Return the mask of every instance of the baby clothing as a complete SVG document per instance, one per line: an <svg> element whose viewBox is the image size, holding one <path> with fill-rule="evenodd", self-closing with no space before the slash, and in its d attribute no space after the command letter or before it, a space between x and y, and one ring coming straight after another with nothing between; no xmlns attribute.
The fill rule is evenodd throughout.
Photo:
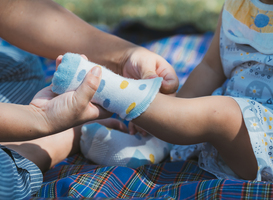
<svg viewBox="0 0 273 200"><path fill-rule="evenodd" d="M83 155L90 160L94 162L102 165L115 166L123 166L127 167L136 168L148 164L153 164L158 163L165 159L169 154L172 145L161 140L151 135L145 137L138 133L135 135L131 135L112 129L110 129L97 123L87 124L82 127L82 134L80 144Z"/></svg>
<svg viewBox="0 0 273 200"><path fill-rule="evenodd" d="M98 89L92 99L92 102L100 105L107 110L113 113L117 113L122 119L131 120L137 117L148 108L149 104L153 101L160 88L163 78L159 77L153 79L137 80L126 78L118 75L109 70L104 67L100 66L102 70L102 78ZM63 57L62 61L54 75L52 82L53 84L52 91L59 94L77 89L82 82L87 72L91 70L95 66L99 66L96 64L88 61L81 57L80 55L71 53L66 53Z"/></svg>
<svg viewBox="0 0 273 200"><path fill-rule="evenodd" d="M232 97L237 102L241 109L246 127L248 131L254 153L257 159L258 169L256 180L273 181L273 84L273 5L265 4L257 0L226 0L223 11L220 38L220 54L223 68L225 74L228 79L224 85L213 93L213 95L223 95ZM203 169L214 174L219 178L226 178L235 179L239 178L225 163L214 147L207 143L202 144L185 146L176 146L171 152L171 156L172 160L180 160L184 157L199 156L199 166ZM186 155L181 155L182 150L189 153Z"/></svg>

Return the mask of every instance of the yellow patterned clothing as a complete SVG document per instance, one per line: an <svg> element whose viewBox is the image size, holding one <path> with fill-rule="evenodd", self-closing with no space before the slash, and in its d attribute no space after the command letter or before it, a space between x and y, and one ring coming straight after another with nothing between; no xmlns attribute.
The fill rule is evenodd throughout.
<svg viewBox="0 0 273 200"><path fill-rule="evenodd" d="M226 0L223 11L223 30L226 36L231 40L239 44L246 44L250 45L256 49L260 52L265 54L269 54L273 53L273 42L268 42L273 40L273 5L263 3L258 0Z"/></svg>
<svg viewBox="0 0 273 200"><path fill-rule="evenodd" d="M224 72L228 79L224 86L216 90L212 95L222 95L232 97L240 106L249 135L254 153L257 159L258 169L256 180L273 181L273 28L271 22L273 25L273 5L265 4L257 0L226 0L223 11L220 38L220 52L221 60ZM204 144L196 145L185 147L175 147L171 152L171 157L175 160L180 160L176 158L184 151L189 152L194 156L198 151L199 162L199 166L203 169L214 174L219 178L223 178L238 179L239 177L234 174L221 158L217 151L212 145L206 143ZM189 155L182 155L189 158Z"/></svg>

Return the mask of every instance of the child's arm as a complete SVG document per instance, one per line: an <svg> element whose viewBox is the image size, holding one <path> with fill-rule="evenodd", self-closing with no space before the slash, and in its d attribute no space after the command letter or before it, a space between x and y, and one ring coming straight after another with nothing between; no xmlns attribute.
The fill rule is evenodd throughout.
<svg viewBox="0 0 273 200"><path fill-rule="evenodd" d="M218 22L217 28L213 39L209 48L205 56L202 61L192 72L178 93L177 97L189 98L196 97L211 95L213 91L222 85L226 79L222 67L220 56L219 42L220 38L220 31L222 19L222 11L221 13Z"/></svg>
<svg viewBox="0 0 273 200"><path fill-rule="evenodd" d="M217 116L217 110L223 110L221 105L226 104L226 109L229 108L229 103L233 106L237 106L237 104L232 105L233 101L225 100L225 98L221 101L222 97L211 98L210 96L214 90L221 86L226 79L222 67L220 56L219 42L220 38L221 18L222 13L221 12L218 22L217 29L209 49L202 61L192 72L186 82L177 94L177 98L159 94L156 97L145 112L137 118L133 120L135 124L143 128L160 139L177 144L189 144L202 142L208 140L208 138L204 139L201 135L205 132L210 132L212 125L206 126L214 120L213 116ZM223 126L221 128L214 126L214 129L223 130ZM221 122L221 118L219 114L218 118ZM225 115L226 111L221 114ZM194 98L196 97L202 97L200 98Z"/></svg>

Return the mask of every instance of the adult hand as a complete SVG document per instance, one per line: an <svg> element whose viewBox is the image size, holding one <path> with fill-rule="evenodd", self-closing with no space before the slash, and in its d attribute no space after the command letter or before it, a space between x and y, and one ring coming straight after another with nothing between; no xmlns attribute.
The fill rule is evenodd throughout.
<svg viewBox="0 0 273 200"><path fill-rule="evenodd" d="M42 118L49 134L56 133L81 124L99 117L105 117L110 115L100 107L95 105L90 102L98 87L100 83L101 77L101 67L94 67L86 76L83 82L76 91L69 92L59 95L54 94L51 89L52 85L45 88L36 94L34 98L30 104L33 108ZM56 61L57 65L60 64L62 57L58 57Z"/></svg>
<svg viewBox="0 0 273 200"><path fill-rule="evenodd" d="M121 121L117 119L113 118L107 118L105 119L94 120L92 121L87 123L87 124L98 123L108 128L120 131L126 133L128 132L128 129L126 125Z"/></svg>
<svg viewBox="0 0 273 200"><path fill-rule="evenodd" d="M149 133L140 127L136 125L131 121L130 120L128 127L130 136L131 135L135 135L136 133L140 133L141 135L145 137L145 136L149 135Z"/></svg>
<svg viewBox="0 0 273 200"><path fill-rule="evenodd" d="M123 76L136 79L145 79L154 78L158 76L164 78L160 91L165 94L170 94L175 93L178 88L179 84L178 78L173 68L165 59L158 55L142 47L136 47L129 50L125 56L124 66L122 66L122 70Z"/></svg>

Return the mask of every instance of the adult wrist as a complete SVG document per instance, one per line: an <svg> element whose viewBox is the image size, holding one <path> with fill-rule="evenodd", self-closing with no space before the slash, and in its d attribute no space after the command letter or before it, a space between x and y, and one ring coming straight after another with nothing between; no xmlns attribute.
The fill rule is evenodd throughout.
<svg viewBox="0 0 273 200"><path fill-rule="evenodd" d="M37 138L42 137L49 134L48 129L46 123L41 115L38 110L29 105L20 105L8 103L0 103L1 116L0 117L2 122L0 125L0 141L4 142L21 141L29 140Z"/></svg>
<svg viewBox="0 0 273 200"><path fill-rule="evenodd" d="M50 123L46 116L45 111L44 113L43 109L37 107L31 104L27 106L28 111L29 110L31 117L32 115L33 122L35 122L35 124L33 124L33 129L35 132L37 136L37 137L41 137L53 134L54 133L53 129L50 125Z"/></svg>

